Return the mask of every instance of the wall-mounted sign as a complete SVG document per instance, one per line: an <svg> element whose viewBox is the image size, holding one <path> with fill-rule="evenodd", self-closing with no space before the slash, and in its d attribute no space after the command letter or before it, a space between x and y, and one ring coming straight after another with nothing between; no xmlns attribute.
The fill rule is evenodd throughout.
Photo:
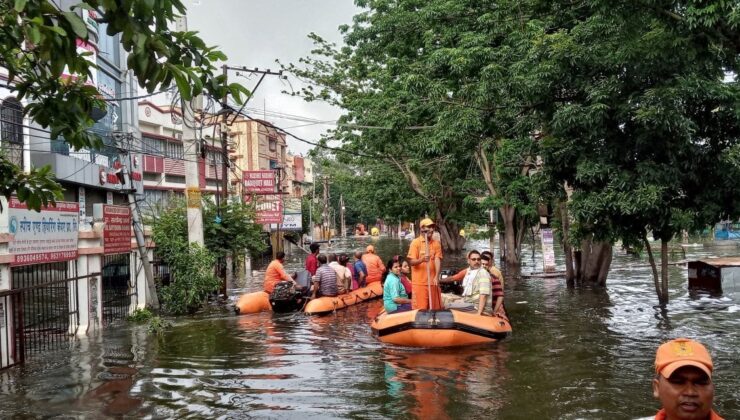
<svg viewBox="0 0 740 420"><path fill-rule="evenodd" d="M270 194L266 195L246 196L246 202L250 202L253 196L256 200L256 223L265 225L275 223L281 223L283 216L283 209L280 195L276 194Z"/></svg>
<svg viewBox="0 0 740 420"><path fill-rule="evenodd" d="M11 197L8 203L8 232L12 237L8 244L8 252L14 256L11 265L16 266L64 261L76 259L78 250L79 212L79 203L73 202L57 202L55 206L42 207L41 211L29 210L25 203L21 203L16 197Z"/></svg>
<svg viewBox="0 0 740 420"><path fill-rule="evenodd" d="M102 205L102 213L104 224L103 236L104 242L104 254L110 254L127 253L131 251L131 209L125 206L107 205Z"/></svg>
<svg viewBox="0 0 740 420"><path fill-rule="evenodd" d="M199 187L188 187L186 192L187 194L187 208L200 208L202 203L201 202L201 192Z"/></svg>
<svg viewBox="0 0 740 420"><path fill-rule="evenodd" d="M283 221L280 226L281 230L291 230L302 231L302 213L284 213L283 217Z"/></svg>
<svg viewBox="0 0 740 420"><path fill-rule="evenodd" d="M276 175L275 171L269 170L264 171L243 171L242 183L245 195L248 194L266 194L275 193L276 181Z"/></svg>

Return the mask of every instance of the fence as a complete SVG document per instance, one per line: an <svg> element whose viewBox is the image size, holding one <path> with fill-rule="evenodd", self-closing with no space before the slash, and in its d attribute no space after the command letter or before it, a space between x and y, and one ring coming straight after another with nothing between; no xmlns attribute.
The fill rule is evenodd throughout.
<svg viewBox="0 0 740 420"><path fill-rule="evenodd" d="M102 276L102 302L103 326L109 325L117 320L125 319L135 307L137 303L137 286L135 270L131 269L136 264L131 261L135 258L133 254L130 253L107 255L103 256Z"/></svg>
<svg viewBox="0 0 740 420"><path fill-rule="evenodd" d="M4 331L0 339L0 346L3 350L0 362L0 369L24 362L27 357L50 350L60 349L69 345L71 337L76 334L80 325L80 318L78 289L80 280L97 277L97 274L76 277L76 262L64 262L12 268L13 286L11 290L0 292L0 331Z"/></svg>

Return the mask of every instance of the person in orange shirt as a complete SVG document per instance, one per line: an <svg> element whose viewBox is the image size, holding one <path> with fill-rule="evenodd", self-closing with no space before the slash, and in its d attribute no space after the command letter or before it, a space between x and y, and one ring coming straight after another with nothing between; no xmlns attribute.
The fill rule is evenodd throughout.
<svg viewBox="0 0 740 420"><path fill-rule="evenodd" d="M656 376L652 384L654 397L660 400L663 408L655 415L655 420L723 420L712 408L714 396L714 385L712 381L713 364L710 354L703 345L693 340L685 338L678 338L662 344L656 351L655 366Z"/></svg>
<svg viewBox="0 0 740 420"><path fill-rule="evenodd" d="M421 235L412 241L409 250L408 259L412 269L412 309L427 309L438 310L442 309L441 291L439 285L439 278L441 270L441 262L443 255L440 242L433 239L435 224L431 219L425 218L420 223Z"/></svg>
<svg viewBox="0 0 740 420"><path fill-rule="evenodd" d="M284 257L285 259L285 253L281 251L276 253L276 259L271 262L266 269L263 288L265 292L272 293L276 284L281 281L288 281L295 282L285 271L283 267ZM300 288L300 286L296 284L296 288Z"/></svg>
<svg viewBox="0 0 740 420"><path fill-rule="evenodd" d="M375 254L375 249L373 245L368 245L366 249L366 253L360 258L367 268L366 285L368 285L373 282L377 282L381 281L384 271L385 273L386 268L379 256Z"/></svg>

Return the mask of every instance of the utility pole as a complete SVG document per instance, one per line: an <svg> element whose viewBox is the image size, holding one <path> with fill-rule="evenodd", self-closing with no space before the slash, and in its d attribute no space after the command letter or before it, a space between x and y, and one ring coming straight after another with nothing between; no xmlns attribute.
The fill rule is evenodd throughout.
<svg viewBox="0 0 740 420"><path fill-rule="evenodd" d="M140 258L142 262L147 285L146 304L154 309L158 309L160 307L156 291L153 272L148 256L142 223L138 207L138 203L135 196L136 190L132 184L129 170L130 158L129 163L121 166L121 174L123 178L123 184L128 187L127 195L132 216L133 228ZM119 146L119 155L128 155L128 150L132 150L131 143L134 136L130 133L125 137L129 144L124 148ZM122 158L120 162L125 162Z"/></svg>
<svg viewBox="0 0 740 420"><path fill-rule="evenodd" d="M340 208L341 230L340 236L343 237L347 236L346 232L345 219L345 207L343 198L343 194L340 194L340 200L339 204Z"/></svg>
<svg viewBox="0 0 740 420"><path fill-rule="evenodd" d="M329 226L329 191L328 186L329 176L323 176L323 211L322 218L323 216L322 235L322 239L326 240L330 239Z"/></svg>
<svg viewBox="0 0 740 420"><path fill-rule="evenodd" d="M195 111L202 111L202 94L189 101L181 100L181 106L183 117L183 142L186 189L188 242L204 246L203 222L198 160L200 153L200 148L205 146L196 139L195 116ZM187 31L187 18L183 16L177 20L177 31Z"/></svg>
<svg viewBox="0 0 740 420"><path fill-rule="evenodd" d="M227 124L228 118L228 91L225 91L221 106L222 120L220 129L221 139L222 154L221 158L222 162L222 169L221 167L222 175L222 188L223 201L224 205L228 199L228 167L230 166L228 158L228 137L229 133ZM224 79L224 86L228 86L228 66L224 64L222 68Z"/></svg>

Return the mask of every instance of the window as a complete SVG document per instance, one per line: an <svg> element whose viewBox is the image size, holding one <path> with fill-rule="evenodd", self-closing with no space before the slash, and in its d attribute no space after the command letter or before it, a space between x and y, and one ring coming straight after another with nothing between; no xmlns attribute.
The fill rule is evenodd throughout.
<svg viewBox="0 0 740 420"><path fill-rule="evenodd" d="M9 97L0 102L0 143L5 156L14 164L22 168L23 164L23 109L21 104L15 97Z"/></svg>
<svg viewBox="0 0 740 420"><path fill-rule="evenodd" d="M269 137L268 139L269 145L269 149L271 152L275 152L277 149L277 141L275 137Z"/></svg>

